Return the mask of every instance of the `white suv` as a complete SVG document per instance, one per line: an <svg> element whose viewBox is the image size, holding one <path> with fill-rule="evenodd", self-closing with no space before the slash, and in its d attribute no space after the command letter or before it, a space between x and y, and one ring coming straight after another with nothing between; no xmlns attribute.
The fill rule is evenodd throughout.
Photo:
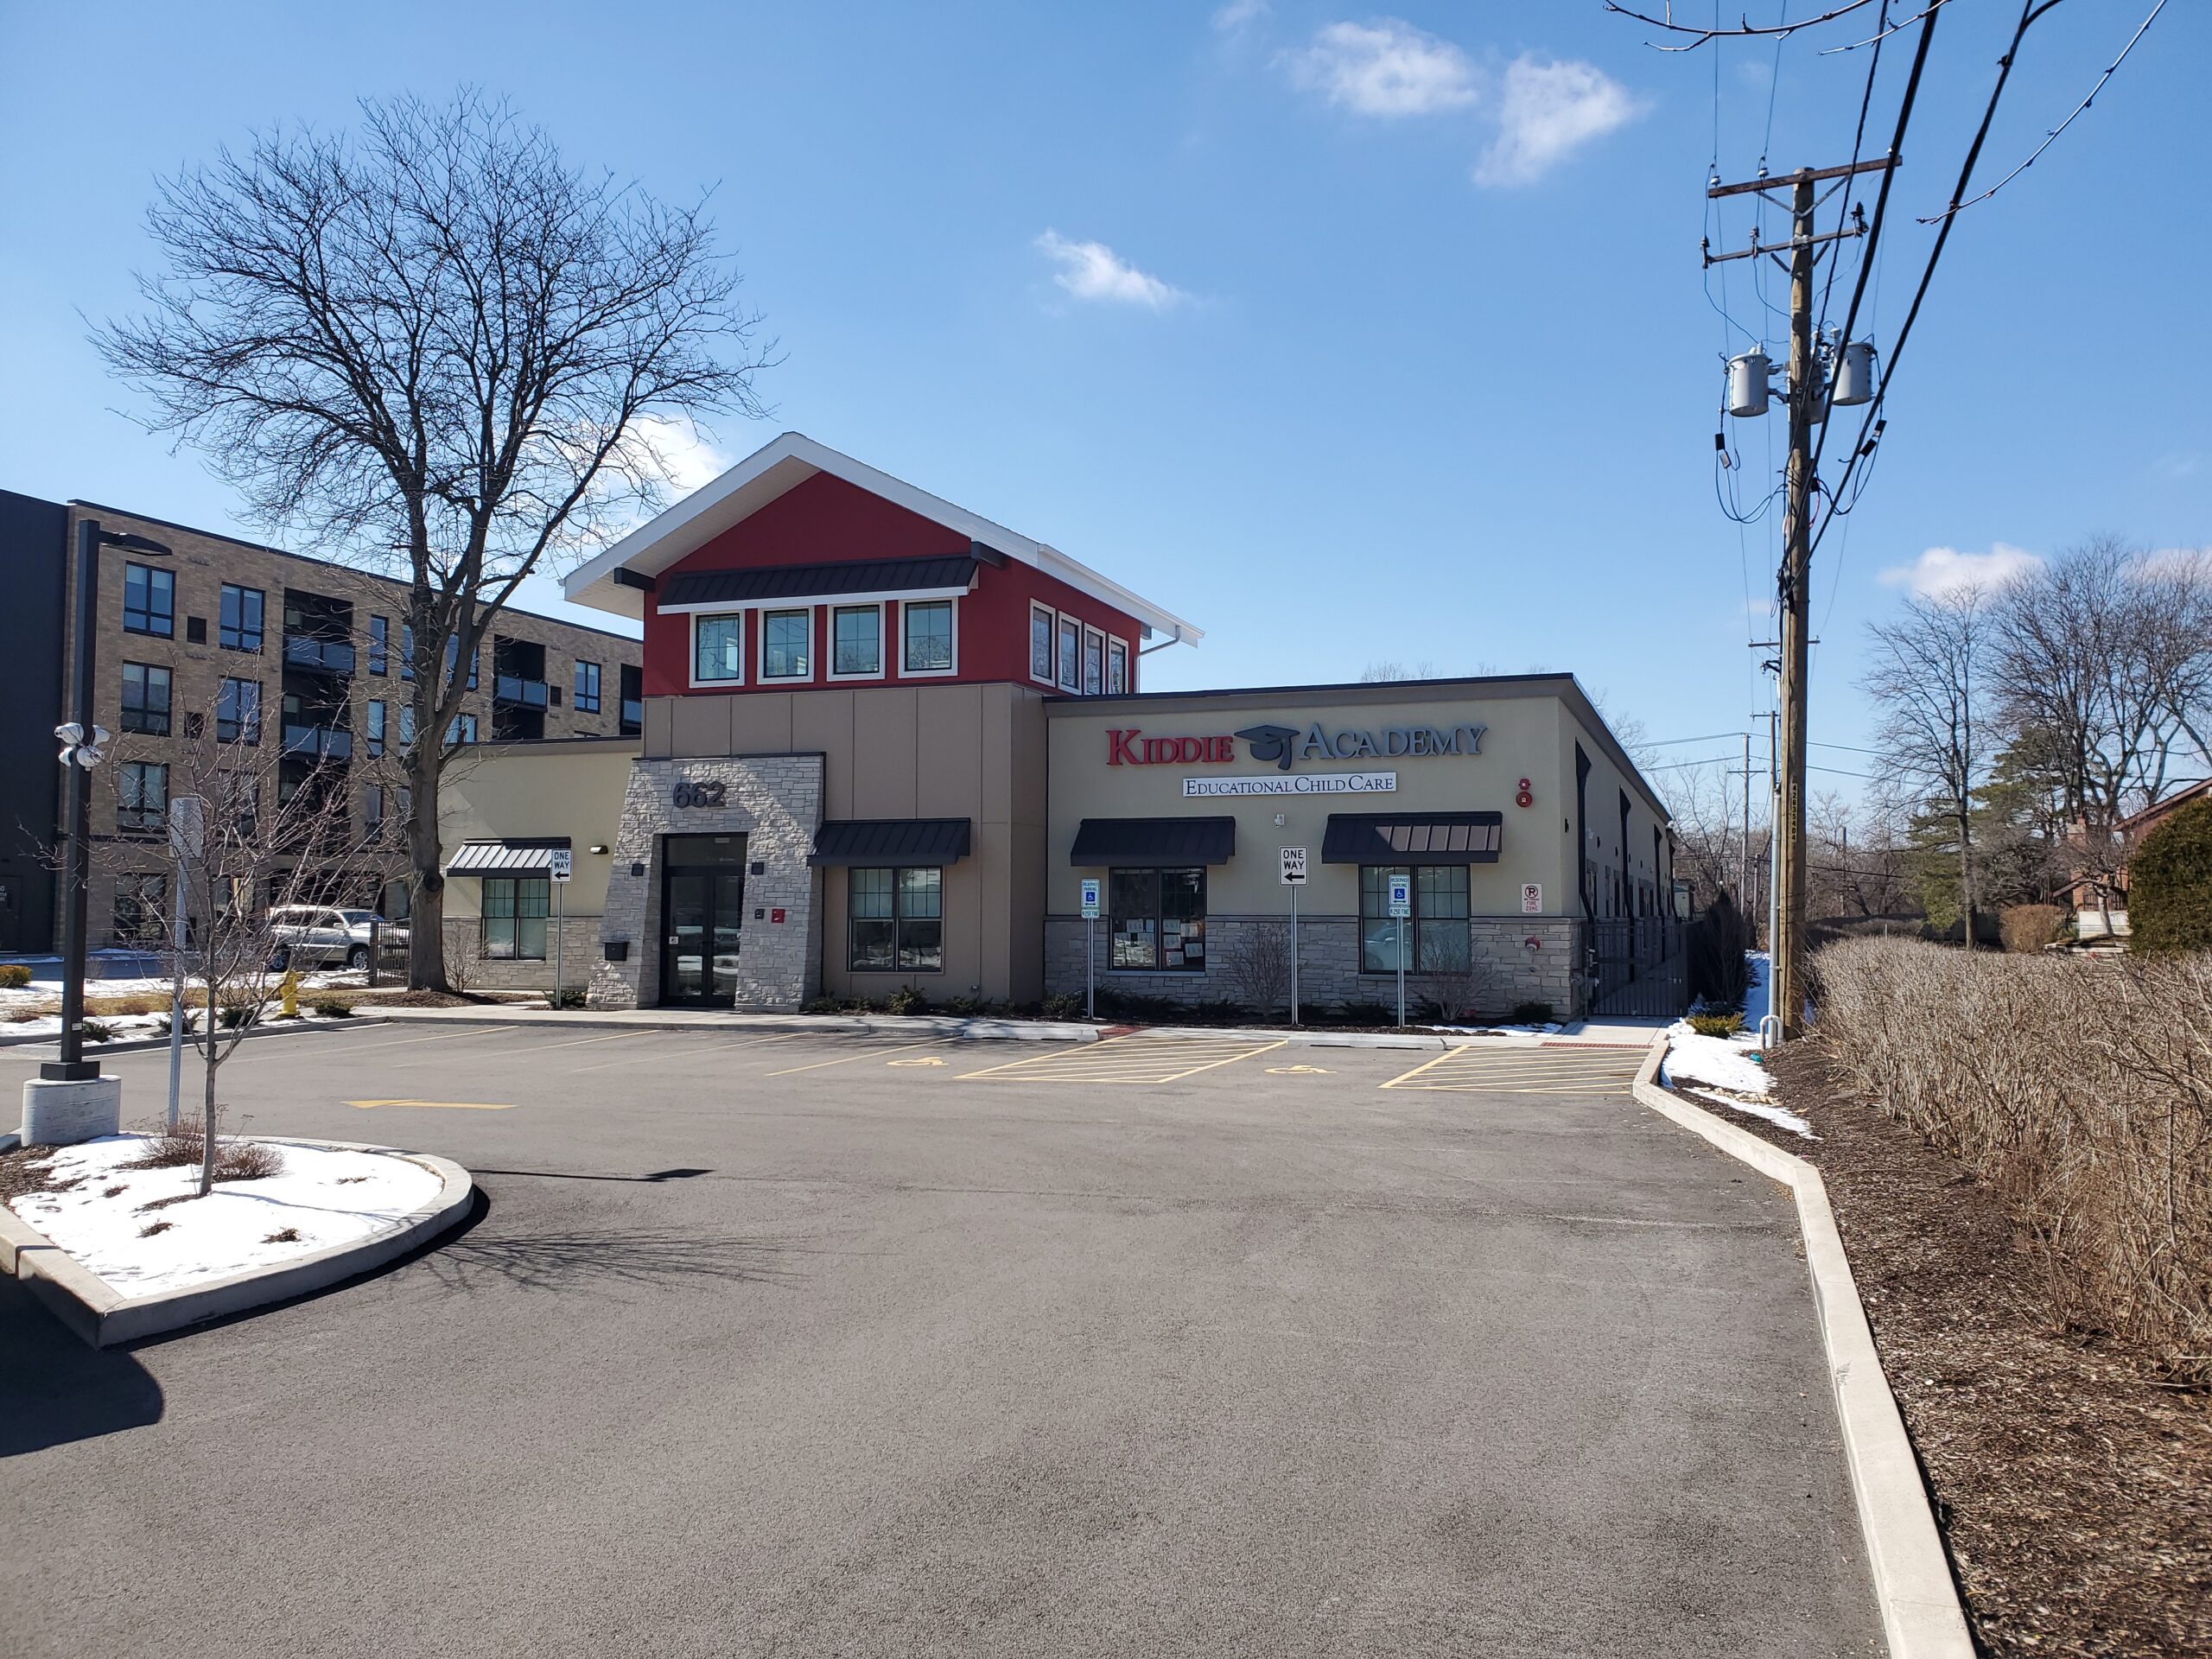
<svg viewBox="0 0 2212 1659"><path fill-rule="evenodd" d="M273 941L272 966L279 969L297 966L340 964L358 971L368 966L374 925L389 944L404 947L409 938L407 929L389 925L374 911L306 906L273 907L268 916Z"/></svg>

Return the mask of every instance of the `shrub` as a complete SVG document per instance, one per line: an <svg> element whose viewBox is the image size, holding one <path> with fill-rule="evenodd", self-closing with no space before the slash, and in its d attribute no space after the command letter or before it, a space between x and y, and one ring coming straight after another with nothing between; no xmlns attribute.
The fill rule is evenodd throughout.
<svg viewBox="0 0 2212 1659"><path fill-rule="evenodd" d="M837 998L825 994L817 995L803 1004L801 1012L807 1014L818 1015L836 1014L841 1011L842 1005Z"/></svg>
<svg viewBox="0 0 2212 1659"><path fill-rule="evenodd" d="M1756 944L1752 925L1724 892L1687 929L1685 942L1689 990L1694 1000L1700 999L1713 1010L1741 1009L1751 983L1747 954Z"/></svg>
<svg viewBox="0 0 2212 1659"><path fill-rule="evenodd" d="M1546 1025L1556 1022L1554 1007L1548 1001L1525 1001L1514 1005L1506 1016L1506 1023L1516 1025Z"/></svg>
<svg viewBox="0 0 2212 1659"><path fill-rule="evenodd" d="M588 988L579 985L568 985L556 988L550 994L548 1000L550 1007L558 1009L582 1009L588 1005Z"/></svg>
<svg viewBox="0 0 2212 1659"><path fill-rule="evenodd" d="M985 1005L979 998L972 995L962 995L950 1000L945 1005L945 1013L960 1017L973 1017L983 1012Z"/></svg>
<svg viewBox="0 0 2212 1659"><path fill-rule="evenodd" d="M218 1130L214 1177L218 1181L263 1179L280 1173L283 1163L277 1149L264 1142L223 1137ZM181 1120L174 1130L157 1128L151 1133L142 1155L121 1167L143 1169L200 1166L204 1153L200 1125L197 1121Z"/></svg>
<svg viewBox="0 0 2212 1659"><path fill-rule="evenodd" d="M893 1015L919 1015L930 1012L926 995L917 987L909 984L901 986L892 992L887 1000L887 1008Z"/></svg>
<svg viewBox="0 0 2212 1659"><path fill-rule="evenodd" d="M2152 955L2212 950L2212 799L2201 799L2183 807L2148 835L2131 855L2128 868L2128 913L2133 932L2131 949Z"/></svg>
<svg viewBox="0 0 2212 1659"><path fill-rule="evenodd" d="M1344 1023L1357 1026L1389 1026L1396 1023L1396 1010L1395 1003L1360 999L1348 999L1338 1005L1338 1014Z"/></svg>
<svg viewBox="0 0 2212 1659"><path fill-rule="evenodd" d="M2003 948L2010 953L2026 954L2039 952L2057 940L2069 917L2065 908L2054 905L2031 904L2005 906L1999 913L1999 930Z"/></svg>
<svg viewBox="0 0 2212 1659"><path fill-rule="evenodd" d="M1084 996L1071 993L1063 993L1048 996L1042 1001L1041 1013L1046 1019L1056 1020L1067 1020L1084 1017L1085 1005Z"/></svg>
<svg viewBox="0 0 2212 1659"><path fill-rule="evenodd" d="M262 1011L259 1004L241 1001L223 1004L218 1011L219 1024L226 1030L241 1030L258 1023Z"/></svg>
<svg viewBox="0 0 2212 1659"><path fill-rule="evenodd" d="M115 1028L99 1020L87 1018L81 1020L81 1029L84 1040L94 1043L105 1043L114 1039L118 1034Z"/></svg>
<svg viewBox="0 0 2212 1659"><path fill-rule="evenodd" d="M1699 1013L1689 1015L1688 1021L1694 1032L1707 1037L1727 1038L1735 1035L1744 1028L1744 1015L1739 1012L1728 1013Z"/></svg>
<svg viewBox="0 0 2212 1659"><path fill-rule="evenodd" d="M1848 1086L1986 1179L2023 1222L2042 1258L2055 1314L2076 1329L2113 1332L2162 1353L2179 1375L2212 1383L2212 957L2117 958L1965 953L1902 938L1847 941L1821 951L1817 1034Z"/></svg>
<svg viewBox="0 0 2212 1659"><path fill-rule="evenodd" d="M28 964L17 963L0 964L0 988L13 989L26 989L32 983L32 969Z"/></svg>
<svg viewBox="0 0 2212 1659"><path fill-rule="evenodd" d="M1266 1017L1287 1007L1292 974L1293 949L1287 923L1268 920L1251 923L1229 931L1224 950L1228 975L1246 1003Z"/></svg>
<svg viewBox="0 0 2212 1659"><path fill-rule="evenodd" d="M351 1000L343 996L325 993L313 997L309 1005L314 1014L323 1018L341 1019L352 1017L354 1012L354 1004Z"/></svg>
<svg viewBox="0 0 2212 1659"><path fill-rule="evenodd" d="M198 1029L198 1015L188 1007L181 1014L181 1031L188 1036ZM156 1016L153 1029L157 1034L168 1035L171 1028L171 1017L165 1012Z"/></svg>
<svg viewBox="0 0 2212 1659"><path fill-rule="evenodd" d="M1179 1018L1185 1012L1182 1005L1167 996L1102 988L1096 991L1096 1006L1101 1014L1116 1019L1135 1022L1160 1023Z"/></svg>

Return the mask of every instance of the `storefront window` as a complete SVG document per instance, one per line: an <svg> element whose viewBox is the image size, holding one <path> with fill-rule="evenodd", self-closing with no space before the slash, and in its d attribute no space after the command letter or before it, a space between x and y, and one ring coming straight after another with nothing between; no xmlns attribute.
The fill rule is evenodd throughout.
<svg viewBox="0 0 2212 1659"><path fill-rule="evenodd" d="M1421 866L1411 872L1414 917L1402 921L1389 915L1389 892L1392 878L1408 874L1403 868L1361 867L1362 972L1394 974L1403 962L1408 971L1432 973L1459 971L1469 966L1470 868L1463 865Z"/></svg>
<svg viewBox="0 0 2212 1659"><path fill-rule="evenodd" d="M854 868L849 874L849 968L855 971L938 972L943 970L942 870L936 868Z"/></svg>
<svg viewBox="0 0 2212 1659"><path fill-rule="evenodd" d="M737 681L743 677L742 614L700 615L696 622L694 679L698 682Z"/></svg>
<svg viewBox="0 0 2212 1659"><path fill-rule="evenodd" d="M1194 971L1205 968L1205 868L1185 869L1116 869L1109 872L1109 967L1116 970Z"/></svg>
<svg viewBox="0 0 2212 1659"><path fill-rule="evenodd" d="M905 604L901 608L904 633L904 667L906 673L950 672L954 665L953 642L953 607L950 600Z"/></svg>
<svg viewBox="0 0 2212 1659"><path fill-rule="evenodd" d="M876 675L881 672L881 610L876 606L838 607L833 613L833 672L839 675Z"/></svg>
<svg viewBox="0 0 2212 1659"><path fill-rule="evenodd" d="M482 938L485 957L501 959L543 960L546 957L547 919L550 911L550 879L543 876L486 877L482 881Z"/></svg>
<svg viewBox="0 0 2212 1659"><path fill-rule="evenodd" d="M806 610L765 611L762 616L763 639L762 678L766 679L805 678L810 676L811 613Z"/></svg>

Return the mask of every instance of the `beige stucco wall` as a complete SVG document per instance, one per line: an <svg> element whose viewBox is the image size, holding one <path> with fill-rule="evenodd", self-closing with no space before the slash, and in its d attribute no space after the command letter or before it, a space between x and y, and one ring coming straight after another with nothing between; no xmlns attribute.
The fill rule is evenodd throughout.
<svg viewBox="0 0 2212 1659"><path fill-rule="evenodd" d="M458 757L448 772L440 802L441 836L448 859L467 839L569 836L574 855L574 875L562 898L568 916L597 918L604 908L612 855L590 852L594 845L613 846L620 823L626 780L640 745L635 738L477 747ZM447 886L446 912L449 919L474 919L480 914L480 882L457 875Z"/></svg>

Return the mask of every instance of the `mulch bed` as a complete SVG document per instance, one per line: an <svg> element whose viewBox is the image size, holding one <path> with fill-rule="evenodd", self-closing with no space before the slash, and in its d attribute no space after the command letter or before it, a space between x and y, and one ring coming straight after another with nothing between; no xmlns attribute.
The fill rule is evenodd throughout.
<svg viewBox="0 0 2212 1659"><path fill-rule="evenodd" d="M1837 1085L1816 1046L1807 1043L1778 1056L1776 1070L1783 1103L1808 1118L1819 1139L1811 1142L1754 1118L1696 1103L1820 1167L1889 1378L1917 1450L1978 1640L1997 1655L2212 1655L2212 1395L2172 1384L2155 1361L2094 1332L2058 1327L2027 1230L1959 1163Z"/></svg>

